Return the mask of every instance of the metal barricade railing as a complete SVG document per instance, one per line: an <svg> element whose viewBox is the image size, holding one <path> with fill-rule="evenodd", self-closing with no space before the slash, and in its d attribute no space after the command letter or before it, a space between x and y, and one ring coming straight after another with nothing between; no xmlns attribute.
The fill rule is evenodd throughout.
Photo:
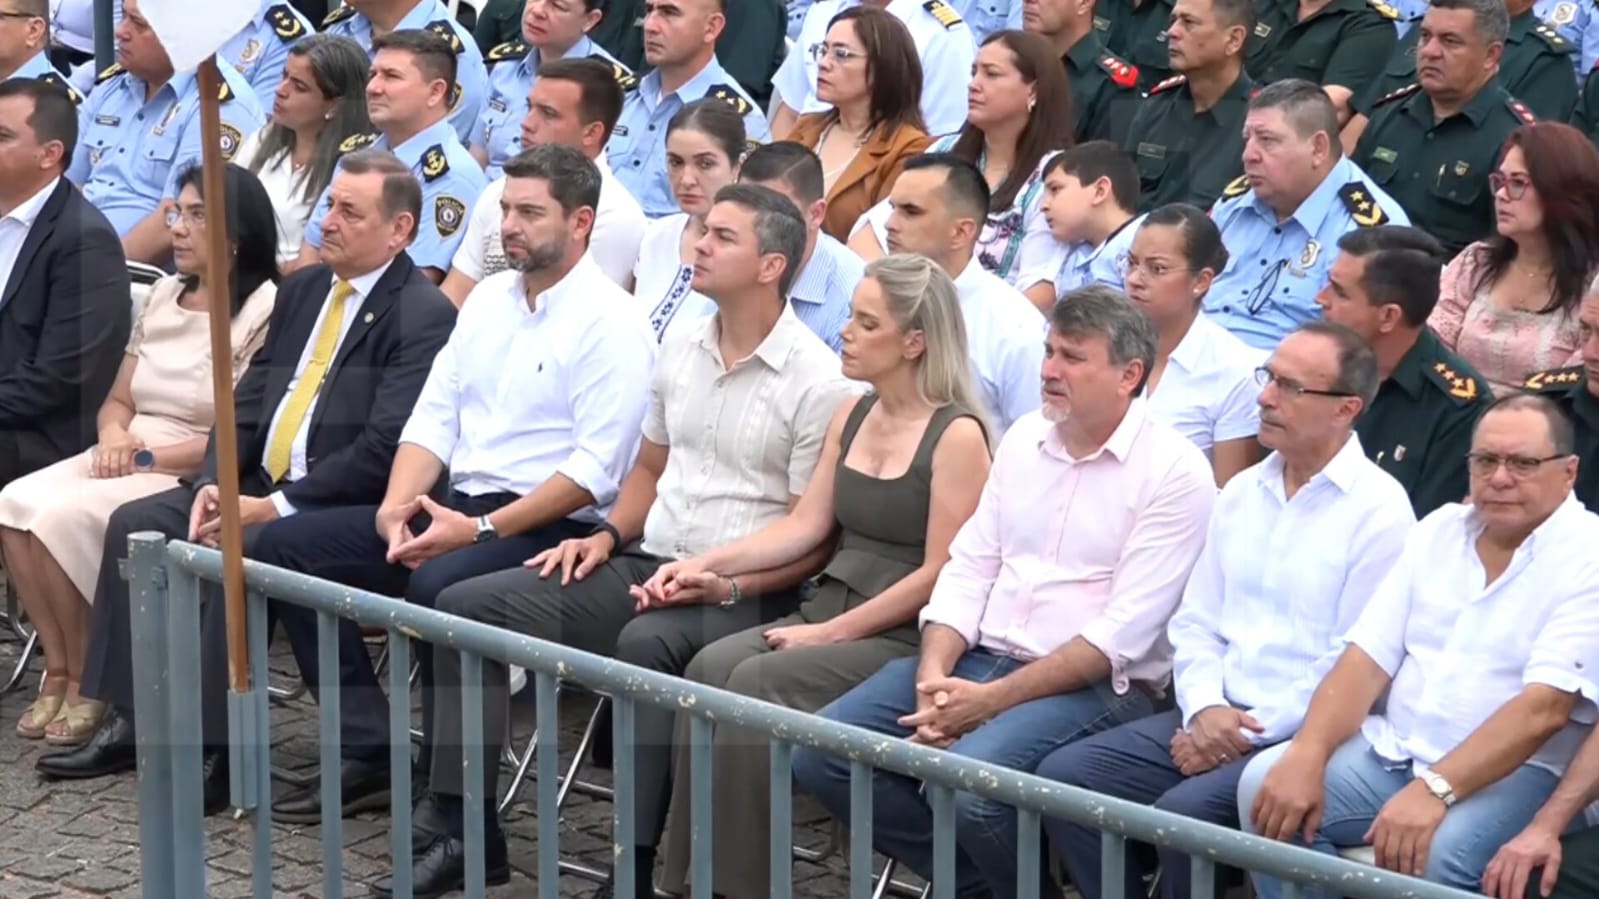
<svg viewBox="0 0 1599 899"><path fill-rule="evenodd" d="M537 889L541 899L559 896L559 783L557 683L574 682L610 695L614 733L613 788L619 797L633 794L634 711L640 702L691 714L692 897L712 897L711 799L713 726L725 722L771 738L771 859L786 860L792 851L792 749L799 744L851 760L848 862L850 899L869 899L873 890L872 771L889 771L924 781L934 820L933 899L954 899L955 793L964 791L1008 803L1019 810L1019 895L1038 895L1043 817L1064 818L1102 829L1105 898L1122 899L1137 892L1122 881L1127 840L1168 846L1191 855L1195 899L1212 899L1216 864L1260 872L1292 882L1285 899L1298 899L1302 885L1313 885L1353 899L1469 899L1472 894L1157 810L883 735L334 583L246 561L252 691L228 697L233 805L252 815L254 895L272 897L272 845L266 627L267 597L312 609L317 613L320 669L325 679L336 679L339 618L389 631L393 895L411 899L410 637L462 655L466 896L484 896L485 854L483 766L499 758L482 747L482 665L485 658L522 667L533 674L536 700ZM219 552L138 533L130 539L143 894L152 899L199 899L206 894L201 778L199 581L221 579ZM341 899L343 884L340 797L340 696L336 680L321 684L320 735L324 899ZM612 803L616 895L634 896L634 815L632 802ZM773 863L769 894L774 899L793 896L792 864Z"/></svg>

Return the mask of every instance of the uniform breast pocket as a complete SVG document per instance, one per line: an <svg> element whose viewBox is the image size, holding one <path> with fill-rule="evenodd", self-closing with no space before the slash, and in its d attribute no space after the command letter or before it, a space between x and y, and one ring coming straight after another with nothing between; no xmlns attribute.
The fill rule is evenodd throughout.
<svg viewBox="0 0 1599 899"><path fill-rule="evenodd" d="M1330 48L1317 41L1314 46L1302 41L1298 46L1285 47L1276 68L1287 77L1301 78L1315 84L1321 83L1330 55Z"/></svg>
<svg viewBox="0 0 1599 899"><path fill-rule="evenodd" d="M138 151L138 175L141 180L158 191L162 190L174 164L178 150L179 135L169 129L165 134L147 136L142 147Z"/></svg>
<svg viewBox="0 0 1599 899"><path fill-rule="evenodd" d="M1436 172L1430 173L1433 177L1432 194L1437 200L1459 207L1473 207L1486 196L1485 183L1489 167L1465 160L1446 161Z"/></svg>
<svg viewBox="0 0 1599 899"><path fill-rule="evenodd" d="M1388 187L1393 180L1398 170L1397 157L1391 150L1378 146L1372 156L1364 165L1365 170L1372 180L1381 186Z"/></svg>
<svg viewBox="0 0 1599 899"><path fill-rule="evenodd" d="M1156 190L1164 179L1171 163L1172 151L1164 146L1145 142L1137 144L1135 148L1135 157L1142 190L1147 195Z"/></svg>
<svg viewBox="0 0 1599 899"><path fill-rule="evenodd" d="M492 141L511 116L511 111L505 96L496 96L488 99L482 114L485 130L486 139Z"/></svg>
<svg viewBox="0 0 1599 899"><path fill-rule="evenodd" d="M91 174L102 165L110 163L117 150L117 142L122 133L120 117L99 116L92 120L81 139L82 148L79 152L86 153Z"/></svg>

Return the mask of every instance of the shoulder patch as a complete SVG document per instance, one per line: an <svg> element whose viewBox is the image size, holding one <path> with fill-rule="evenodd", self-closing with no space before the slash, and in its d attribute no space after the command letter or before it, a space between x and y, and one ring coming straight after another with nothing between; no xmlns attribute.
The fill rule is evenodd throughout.
<svg viewBox="0 0 1599 899"><path fill-rule="evenodd" d="M1542 393L1554 393L1565 392L1574 386L1585 382L1586 376L1582 366L1573 366L1564 368L1539 371L1529 376L1521 387L1527 390Z"/></svg>
<svg viewBox="0 0 1599 899"><path fill-rule="evenodd" d="M435 199L435 221L436 229L442 237L449 238L459 230L465 219L466 207L463 202L451 196L441 195Z"/></svg>
<svg viewBox="0 0 1599 899"><path fill-rule="evenodd" d="M525 57L529 49L528 45L521 39L517 39L499 44L489 50L485 57L486 64L490 67L507 60L518 59Z"/></svg>
<svg viewBox="0 0 1599 899"><path fill-rule="evenodd" d="M964 22L959 13L945 0L927 0L923 4L924 9L940 24L947 30L951 30Z"/></svg>
<svg viewBox="0 0 1599 899"><path fill-rule="evenodd" d="M1339 196L1355 223L1362 227L1373 227L1387 223L1388 218L1381 206L1371 195L1368 186L1358 181L1346 183L1339 191Z"/></svg>
<svg viewBox="0 0 1599 899"><path fill-rule="evenodd" d="M1510 97L1507 104L1512 113L1524 123L1529 124L1536 122L1536 117L1529 108L1524 105L1521 101Z"/></svg>
<svg viewBox="0 0 1599 899"><path fill-rule="evenodd" d="M1186 83L1186 75L1176 75L1163 80L1155 85L1149 90L1149 95L1154 95L1169 90Z"/></svg>
<svg viewBox="0 0 1599 899"><path fill-rule="evenodd" d="M1475 401L1484 394L1475 377L1455 371L1447 362L1439 361L1430 372L1434 381L1453 398L1463 403Z"/></svg>
<svg viewBox="0 0 1599 899"><path fill-rule="evenodd" d="M1137 67L1124 61L1112 54L1106 53L1099 59L1098 64L1110 77L1111 81L1119 87L1126 89L1130 89L1136 86L1139 73Z"/></svg>
<svg viewBox="0 0 1599 899"><path fill-rule="evenodd" d="M427 149L422 156L422 170L425 180L429 183L437 180L449 172L448 160L442 144L435 144Z"/></svg>
<svg viewBox="0 0 1599 899"><path fill-rule="evenodd" d="M376 133L354 134L347 138L339 145L338 150L340 154L344 154L367 148L374 144L380 136Z"/></svg>
<svg viewBox="0 0 1599 899"><path fill-rule="evenodd" d="M1400 14L1397 9L1383 0L1366 0L1368 6L1374 10L1380 15L1386 19L1396 21L1401 18Z"/></svg>
<svg viewBox="0 0 1599 899"><path fill-rule="evenodd" d="M1250 186L1246 175L1240 175L1225 186L1222 192L1222 198L1231 199L1240 196L1249 190Z"/></svg>
<svg viewBox="0 0 1599 899"><path fill-rule="evenodd" d="M100 72L96 77L94 83L97 85L112 79L121 74L124 71L120 64L115 63Z"/></svg>
<svg viewBox="0 0 1599 899"><path fill-rule="evenodd" d="M589 58L611 66L615 80L624 93L631 91L638 86L638 78L627 67L598 54L592 54Z"/></svg>
<svg viewBox="0 0 1599 899"><path fill-rule="evenodd" d="M752 103L744 98L733 86L726 84L719 84L711 87L704 96L721 100L732 105L741 116L748 115L754 108Z"/></svg>
<svg viewBox="0 0 1599 899"><path fill-rule="evenodd" d="M1560 35L1552 25L1545 23L1541 23L1532 29L1532 33L1549 47L1551 51L1560 54L1570 54L1576 49L1573 44Z"/></svg>
<svg viewBox="0 0 1599 899"><path fill-rule="evenodd" d="M1550 23L1558 27L1562 27L1575 21L1578 13L1577 2L1559 2L1553 9L1547 18Z"/></svg>
<svg viewBox="0 0 1599 899"><path fill-rule="evenodd" d="M75 105L81 105L84 98L82 94L78 91L67 81L52 71L38 76L38 81L63 89Z"/></svg>
<svg viewBox="0 0 1599 899"><path fill-rule="evenodd" d="M1391 92L1383 96L1376 100L1373 106L1379 106L1411 95L1417 92L1420 88L1419 82L1415 82Z"/></svg>
<svg viewBox="0 0 1599 899"><path fill-rule="evenodd" d="M224 161L232 161L243 141L243 135L238 129L224 122L220 124L219 133L219 143Z"/></svg>
<svg viewBox="0 0 1599 899"><path fill-rule="evenodd" d="M448 20L441 19L427 24L424 29L446 40L450 45L453 52L459 55L464 49L464 44Z"/></svg>
<svg viewBox="0 0 1599 899"><path fill-rule="evenodd" d="M303 22L295 15L292 8L287 4L280 3L269 8L264 19L272 26L274 34L285 43L291 42L306 33Z"/></svg>
<svg viewBox="0 0 1599 899"><path fill-rule="evenodd" d="M324 28L350 18L356 14L356 10L352 7L347 5L341 5L328 14L323 20L321 24Z"/></svg>

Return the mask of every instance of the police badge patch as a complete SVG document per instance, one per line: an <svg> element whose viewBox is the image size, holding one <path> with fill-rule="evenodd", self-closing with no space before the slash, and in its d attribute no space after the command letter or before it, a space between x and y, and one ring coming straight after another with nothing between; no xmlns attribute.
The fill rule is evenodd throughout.
<svg viewBox="0 0 1599 899"><path fill-rule="evenodd" d="M464 204L455 198L449 196L441 195L435 199L435 219L437 230L441 236L447 238L453 236L460 228L464 220L466 209Z"/></svg>
<svg viewBox="0 0 1599 899"><path fill-rule="evenodd" d="M242 142L242 134L238 129L226 123L221 123L220 128L219 141L224 160L232 161Z"/></svg>

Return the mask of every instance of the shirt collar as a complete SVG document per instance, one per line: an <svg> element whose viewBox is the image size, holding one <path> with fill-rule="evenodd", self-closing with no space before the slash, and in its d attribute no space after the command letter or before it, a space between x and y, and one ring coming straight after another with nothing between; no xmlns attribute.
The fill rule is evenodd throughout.
<svg viewBox="0 0 1599 899"><path fill-rule="evenodd" d="M525 314L537 314L541 312L551 316L574 302L581 302L585 294L585 286L594 284L593 276L598 270L589 253L585 252L571 270L559 281L549 289L540 294L535 307L531 312L527 309L525 283L522 277L514 277L512 292Z"/></svg>
<svg viewBox="0 0 1599 899"><path fill-rule="evenodd" d="M1496 79L1491 79L1478 92L1457 114L1465 116L1475 127L1480 128L1495 103L1503 102L1503 90ZM1423 126L1430 130L1440 124L1430 96L1423 90L1419 90L1405 101L1407 107Z"/></svg>
<svg viewBox="0 0 1599 899"><path fill-rule="evenodd" d="M1202 311L1168 357L1169 362L1175 363L1185 372L1192 375L1198 372L1201 363L1208 354L1207 351L1212 344L1213 335L1206 329L1221 327L1213 323Z"/></svg>
<svg viewBox="0 0 1599 899"><path fill-rule="evenodd" d="M1083 260L1084 265L1096 260L1105 250L1115 244L1118 237L1136 230L1138 225L1143 221L1144 216L1135 214L1129 218L1110 233L1104 241L1087 252Z"/></svg>
<svg viewBox="0 0 1599 899"><path fill-rule="evenodd" d="M720 65L718 59L714 54L702 69L678 88L675 94L687 102L703 97L718 80L728 80L724 69ZM662 99L660 74L657 68L651 71L641 83L641 91L647 89L657 102Z"/></svg>
<svg viewBox="0 0 1599 899"><path fill-rule="evenodd" d="M20 204L2 219L17 222L27 229L32 228L48 199L55 189L61 178L53 179L41 190Z"/></svg>
<svg viewBox="0 0 1599 899"><path fill-rule="evenodd" d="M1069 68L1081 71L1090 69L1097 65L1104 50L1102 43L1094 30L1090 28L1088 32L1074 44L1063 57L1063 62Z"/></svg>
<svg viewBox="0 0 1599 899"><path fill-rule="evenodd" d="M1316 187L1299 205L1287 219L1298 223L1307 234L1314 236L1337 200L1339 189L1351 180L1358 180L1347 168L1352 165L1346 157L1339 160ZM1273 224L1277 224L1277 213L1251 189L1252 208L1263 219Z"/></svg>
<svg viewBox="0 0 1599 899"><path fill-rule="evenodd" d="M394 30L397 31L422 28L434 20L435 4L432 0L420 0L396 25ZM447 16L439 16L440 19L447 19Z"/></svg>
<svg viewBox="0 0 1599 899"><path fill-rule="evenodd" d="M805 330L804 325L799 321L790 304L786 303L779 318L771 330L752 353L750 357L758 359L773 371L781 371L793 348L799 334ZM718 342L719 338L721 313L708 316L699 336L699 345L714 358L719 358Z"/></svg>
<svg viewBox="0 0 1599 899"><path fill-rule="evenodd" d="M1568 519L1577 516L1589 514L1586 509L1576 497L1575 491L1568 491L1564 499L1546 519L1534 528L1516 551L1518 555L1524 550L1535 552L1538 544L1542 540L1555 540L1551 533L1564 527ZM1485 526L1479 511L1473 506L1467 511L1466 526L1468 535L1474 538L1481 534Z"/></svg>
<svg viewBox="0 0 1599 899"><path fill-rule="evenodd" d="M55 71L45 53L41 51L23 63L10 78L38 78Z"/></svg>
<svg viewBox="0 0 1599 899"><path fill-rule="evenodd" d="M1341 492L1350 493L1367 461L1358 437L1352 430L1345 443L1329 462L1306 483L1305 488L1323 479L1328 481ZM1284 479L1284 462L1281 453L1274 451L1259 467L1259 481L1262 487L1280 498L1285 496Z"/></svg>
<svg viewBox="0 0 1599 899"><path fill-rule="evenodd" d="M397 146L391 146L386 136L382 137L380 148L388 149L409 166L414 167L420 163L423 153L429 148L435 145L441 145L447 142L446 132L453 135L455 131L446 118L442 119Z"/></svg>
<svg viewBox="0 0 1599 899"><path fill-rule="evenodd" d="M370 272L352 278L347 281L355 291L355 296L364 302L370 295L381 278L393 264L392 258L380 267ZM334 275L334 282L338 276Z"/></svg>
<svg viewBox="0 0 1599 899"><path fill-rule="evenodd" d="M1425 387L1427 361L1436 358L1441 354L1441 345L1429 326L1423 326L1416 341L1401 359L1387 379L1393 382L1413 397L1420 396Z"/></svg>
<svg viewBox="0 0 1599 899"><path fill-rule="evenodd" d="M578 39L565 53L558 57L553 57L549 60L545 60L541 51L538 47L530 46L529 50L520 63L523 70L528 73L535 73L542 62L558 59L580 59L597 53L598 48L586 34Z"/></svg>
<svg viewBox="0 0 1599 899"><path fill-rule="evenodd" d="M1075 458L1070 455L1060 437L1060 427L1051 423L1038 445L1040 451L1074 464L1082 464L1096 460L1105 453L1109 453L1119 462L1125 462L1147 418L1147 401L1141 396L1133 399L1123 417L1111 435L1102 446L1082 458Z"/></svg>

